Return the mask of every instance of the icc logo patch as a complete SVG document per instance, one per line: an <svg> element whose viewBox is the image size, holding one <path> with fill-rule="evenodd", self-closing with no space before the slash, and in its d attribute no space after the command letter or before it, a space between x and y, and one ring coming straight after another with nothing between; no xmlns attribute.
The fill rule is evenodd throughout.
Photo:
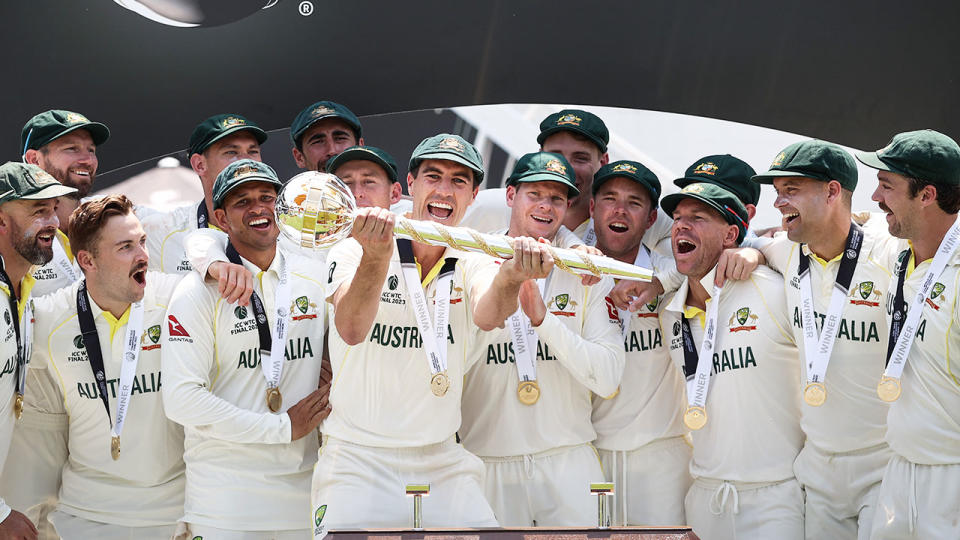
<svg viewBox="0 0 960 540"><path fill-rule="evenodd" d="M395 275L391 275L388 279L388 286L389 290L393 291L394 290L398 287L399 281L398 277Z"/></svg>
<svg viewBox="0 0 960 540"><path fill-rule="evenodd" d="M332 283L332 278L337 264L336 261L334 261L330 263L328 273L328 283Z"/></svg>
<svg viewBox="0 0 960 540"><path fill-rule="evenodd" d="M681 324L679 321L675 321L673 325L673 336L679 336L681 333Z"/></svg>
<svg viewBox="0 0 960 540"><path fill-rule="evenodd" d="M7 325L9 325L12 323L11 319L11 315L9 310L5 310L7 311L4 311L4 320Z"/></svg>
<svg viewBox="0 0 960 540"><path fill-rule="evenodd" d="M246 318L248 313L246 308L243 306L237 306L234 311L236 318L242 320Z"/></svg>
<svg viewBox="0 0 960 540"><path fill-rule="evenodd" d="M82 335L79 335L79 334L74 337L73 342L76 348L79 349L83 349L84 347L84 343Z"/></svg>

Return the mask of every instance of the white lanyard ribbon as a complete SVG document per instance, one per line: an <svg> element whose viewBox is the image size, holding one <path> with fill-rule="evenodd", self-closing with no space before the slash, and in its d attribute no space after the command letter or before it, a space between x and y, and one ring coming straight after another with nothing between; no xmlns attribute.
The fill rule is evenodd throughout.
<svg viewBox="0 0 960 540"><path fill-rule="evenodd" d="M837 335L845 302L849 293L849 288L863 242L863 230L852 223L832 292L828 310L819 337L817 333L813 305L812 281L808 258L806 262L801 261L800 290L801 303L800 307L803 329L803 335L807 365L807 383L823 383ZM809 257L801 252L801 257Z"/></svg>
<svg viewBox="0 0 960 540"><path fill-rule="evenodd" d="M652 268L649 250L641 243L638 248L638 252L635 260L634 265L646 268ZM629 332L631 312L628 310L618 308L618 313L620 321L622 337L625 341Z"/></svg>
<svg viewBox="0 0 960 540"><path fill-rule="evenodd" d="M940 276L960 243L960 218L951 227L940 244L933 260L909 308L906 321L898 337L890 359L884 373L884 377L899 379L905 366L908 354L912 346L926 299L935 282ZM907 260L904 260L902 272L906 272Z"/></svg>
<svg viewBox="0 0 960 540"><path fill-rule="evenodd" d="M596 246L596 235L593 218L589 218L588 225L583 235L582 239L585 245L590 246Z"/></svg>
<svg viewBox="0 0 960 540"><path fill-rule="evenodd" d="M59 239L53 242L52 251L53 249L52 265L56 268L58 272L67 277L71 283L79 280L80 276L67 256L66 252Z"/></svg>
<svg viewBox="0 0 960 540"><path fill-rule="evenodd" d="M531 381L536 381L536 352L538 336L529 319L523 312L522 308L518 307L517 311L509 317L509 326L518 376L520 382ZM541 298L543 297L548 285L549 278L537 280Z"/></svg>
<svg viewBox="0 0 960 540"><path fill-rule="evenodd" d="M450 295L450 289L453 276L453 272L446 273L437 277L436 286L435 311L435 325L431 320L424 291L420 281L420 277L415 263L402 263L402 272L404 277L405 285L412 300L415 316L431 372L434 376L447 370L447 330L449 317Z"/></svg>
<svg viewBox="0 0 960 540"><path fill-rule="evenodd" d="M121 362L119 385L117 393L117 403L116 418L111 428L111 435L116 438L120 437L129 406L132 388L132 383L136 374L140 348L140 339L142 330L144 310L143 302L139 301L131 305L129 318L124 333L124 350Z"/></svg>
<svg viewBox="0 0 960 540"><path fill-rule="evenodd" d="M21 343L18 344L18 353L21 357L17 360L21 365L18 376L16 392L20 395L24 395L26 372L26 365L30 360L32 352L33 318L33 304L32 299L28 298L24 305L24 312L20 320L22 330L21 335Z"/></svg>
<svg viewBox="0 0 960 540"><path fill-rule="evenodd" d="M289 273L286 259L278 248L276 255L279 259L278 282L274 295L274 307L275 315L274 325L271 331L271 349L265 359L263 350L261 353L261 369L267 383L267 388L278 388L282 374L284 356L286 347L286 336L288 332L289 324L291 287Z"/></svg>
<svg viewBox="0 0 960 540"><path fill-rule="evenodd" d="M709 306L708 305L704 332L702 342L699 350L697 367L694 377L687 381L687 389L688 403L690 407L705 407L713 363L712 358L717 333L717 318L719 299L722 287L714 285Z"/></svg>

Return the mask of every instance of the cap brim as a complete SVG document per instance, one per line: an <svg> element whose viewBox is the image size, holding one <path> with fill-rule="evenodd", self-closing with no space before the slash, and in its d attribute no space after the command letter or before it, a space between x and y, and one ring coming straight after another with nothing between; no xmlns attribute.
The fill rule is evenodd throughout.
<svg viewBox="0 0 960 540"><path fill-rule="evenodd" d="M338 113L334 113L314 118L296 132L291 132L291 137L294 141L295 144L304 134L311 127L319 121L332 118L339 119L349 126L355 133L355 134L359 140L362 130L361 126L348 117Z"/></svg>
<svg viewBox="0 0 960 540"><path fill-rule="evenodd" d="M574 197L579 195L580 193L579 189L574 185L572 185L567 181L561 179L556 175L548 173L539 172L528 175L514 181L514 183L529 183L547 181L558 183L568 188L568 197Z"/></svg>
<svg viewBox="0 0 960 540"><path fill-rule="evenodd" d="M546 138L558 132L565 131L570 131L578 133L587 138L596 145L598 146L602 153L607 153L607 145L603 143L603 141L599 140L590 132L580 127L576 126L565 125L563 126L555 126L543 131L538 135L537 142L542 146Z"/></svg>
<svg viewBox="0 0 960 540"><path fill-rule="evenodd" d="M89 132L95 145L99 146L108 140L110 135L110 132L106 125L96 122L89 122L71 126L57 135L53 140L74 131L78 129L84 129Z"/></svg>
<svg viewBox="0 0 960 540"><path fill-rule="evenodd" d="M783 177L799 177L812 178L809 173L805 173L792 171L776 170L771 170L764 173L752 176L751 180L764 184L772 184L774 178Z"/></svg>
<svg viewBox="0 0 960 540"><path fill-rule="evenodd" d="M327 172L334 174L336 169L346 163L353 161L369 161L374 163L381 167L387 174L391 182L397 182L397 171L378 155L372 152L361 149L346 150L333 158L327 167Z"/></svg>
<svg viewBox="0 0 960 540"><path fill-rule="evenodd" d="M614 173L595 178L591 187L592 193L594 196L598 192L600 187L609 180L620 177L629 179L644 188L649 194L653 203L657 204L660 196L657 190L655 190L653 185L644 180L635 177L617 173Z"/></svg>
<svg viewBox="0 0 960 540"><path fill-rule="evenodd" d="M13 199L38 200L50 199L76 193L78 189L67 186L57 183L59 184L50 184L33 193L13 198Z"/></svg>
<svg viewBox="0 0 960 540"><path fill-rule="evenodd" d="M899 173L881 160L875 151L868 152L856 151L854 153L857 160L871 168L898 173Z"/></svg>
<svg viewBox="0 0 960 540"><path fill-rule="evenodd" d="M267 140L268 136L266 132L257 126L245 125L235 125L225 130L221 133L207 142L201 151L196 153L201 153L218 141L228 136L243 130L251 131L258 142L258 144L262 144Z"/></svg>
<svg viewBox="0 0 960 540"><path fill-rule="evenodd" d="M264 176L252 175L242 179L231 185L229 189L225 192L219 200L214 200L214 209L222 207L223 203L231 191L243 184L255 181L263 182L271 184L275 186L278 193L284 186L283 182L276 179Z"/></svg>
<svg viewBox="0 0 960 540"><path fill-rule="evenodd" d="M428 159L452 161L463 165L469 168L476 173L478 173L478 181L482 180L484 173L482 169L457 154L444 152L437 152L420 155L415 158L415 159L418 164Z"/></svg>
<svg viewBox="0 0 960 540"><path fill-rule="evenodd" d="M723 217L728 222L725 210L715 202L711 200L694 193L688 193L680 192L667 195L661 199L660 206L668 216L672 216L673 213L680 201L687 198L697 200L706 204L720 213Z"/></svg>

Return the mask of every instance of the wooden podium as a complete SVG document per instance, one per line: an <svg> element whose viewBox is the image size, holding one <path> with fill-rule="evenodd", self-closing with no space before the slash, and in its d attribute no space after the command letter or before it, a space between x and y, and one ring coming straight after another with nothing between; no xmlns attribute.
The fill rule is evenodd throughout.
<svg viewBox="0 0 960 540"><path fill-rule="evenodd" d="M698 540L697 536L688 527L654 527L652 528L609 528L605 529L593 528L530 528L436 529L415 530L409 529L331 530L327 536L333 540Z"/></svg>

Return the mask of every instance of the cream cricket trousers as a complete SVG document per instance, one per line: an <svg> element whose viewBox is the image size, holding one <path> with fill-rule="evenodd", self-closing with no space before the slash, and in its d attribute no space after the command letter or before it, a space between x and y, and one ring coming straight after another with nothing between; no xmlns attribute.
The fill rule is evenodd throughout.
<svg viewBox="0 0 960 540"><path fill-rule="evenodd" d="M102 523L75 516L57 510L49 514L50 521L56 529L56 531L63 540L171 540L177 528L176 524L148 527L132 527Z"/></svg>
<svg viewBox="0 0 960 540"><path fill-rule="evenodd" d="M799 483L794 479L770 483L750 483L728 482L716 479L696 478L688 492L685 501L685 510L688 523L699 537L705 540L799 540L804 539L803 496Z"/></svg>
<svg viewBox="0 0 960 540"><path fill-rule="evenodd" d="M869 540L882 474L892 454L886 443L858 451L843 453L826 453L807 442L794 463L794 472L805 492L805 537L809 540L817 540L827 538L839 540Z"/></svg>
<svg viewBox="0 0 960 540"><path fill-rule="evenodd" d="M877 501L877 509L874 515L871 538L878 540L909 539L960 539L960 464L940 465L923 465L913 463L894 453L885 470Z"/></svg>
<svg viewBox="0 0 960 540"><path fill-rule="evenodd" d="M612 501L612 525L617 526L685 526L684 498L692 482L689 470L691 448L682 436L654 441L632 451L615 451L598 449L606 479L616 484Z"/></svg>
<svg viewBox="0 0 960 540"><path fill-rule="evenodd" d="M413 448L382 448L363 446L326 436L313 472L311 501L313 512L311 519L315 538L322 538L330 529L379 528L404 528L413 526L413 499L404 493L408 484L430 484L430 494L422 499L423 527L497 527L497 521L483 494L483 463L451 438L443 443Z"/></svg>
<svg viewBox="0 0 960 540"><path fill-rule="evenodd" d="M595 527L597 523L597 505L596 496L590 494L590 483L606 481L596 450L589 444L553 449L533 455L502 457L482 457L486 468L486 482L485 493L502 527Z"/></svg>

